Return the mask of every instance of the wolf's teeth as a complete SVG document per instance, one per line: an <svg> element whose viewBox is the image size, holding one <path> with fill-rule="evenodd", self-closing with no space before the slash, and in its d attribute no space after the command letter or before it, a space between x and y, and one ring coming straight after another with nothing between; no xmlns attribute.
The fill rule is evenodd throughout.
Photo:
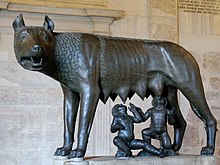
<svg viewBox="0 0 220 165"><path fill-rule="evenodd" d="M43 59L42 57L39 64L42 65Z"/></svg>
<svg viewBox="0 0 220 165"><path fill-rule="evenodd" d="M30 56L31 63L32 61L34 64L34 61L33 57Z"/></svg>

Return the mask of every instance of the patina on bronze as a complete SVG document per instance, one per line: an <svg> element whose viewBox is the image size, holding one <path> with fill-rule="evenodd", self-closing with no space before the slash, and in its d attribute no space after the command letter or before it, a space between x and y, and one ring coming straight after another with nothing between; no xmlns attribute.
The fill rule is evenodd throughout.
<svg viewBox="0 0 220 165"><path fill-rule="evenodd" d="M166 98L168 103L167 108L176 110L174 114L175 120L174 129L175 135L172 147L176 152L180 149L185 131L186 123L180 111L177 99L177 90L180 90L190 103L193 111L205 124L207 135L207 145L201 149L201 154L210 155L214 153L215 146L216 126L216 121L210 111L206 101L198 65L190 53L180 46L170 42L107 37L96 35L80 33L54 33L54 22L47 16L46 16L42 27L25 26L23 15L18 15L13 23L14 33L14 48L17 60L21 66L29 70L42 72L60 82L64 95L64 145L56 150L55 155L60 156L69 155L70 158L80 157L84 157L86 151L88 139L99 99L105 103L110 96L114 100L119 95L123 101L132 97L135 93L142 99L150 95L155 96L162 96ZM76 149L71 151L74 140L75 124L79 105L80 103L78 139Z"/></svg>
<svg viewBox="0 0 220 165"><path fill-rule="evenodd" d="M153 107L147 110L147 111L143 116L143 121L145 121L150 118L151 118L151 122L150 127L146 128L147 129L142 130L142 136L144 140L145 141L151 144L151 140L152 138L155 139L160 140L161 144L161 148L166 149L171 149L171 140L169 135L167 131L167 124L168 118L173 118L173 113L175 112L170 110L166 108L165 108L167 103L165 98L155 97L154 98L152 102ZM175 122L172 123L175 124Z"/></svg>
<svg viewBox="0 0 220 165"><path fill-rule="evenodd" d="M162 149L158 149L152 145L149 141L145 141L140 139L135 139L134 130L134 123L139 123L144 121L143 116L144 118L144 115L141 109L137 107L136 107L132 104L131 103L129 109L133 114L133 116L128 115L126 106L121 104L116 104L112 109L113 120L111 126L111 132L113 133L118 132L116 137L113 140L114 145L118 148L117 152L115 156L121 159L126 159L124 158L132 157L132 150L138 149L142 149L145 154L139 155L141 156L158 155L156 156L164 157L164 150Z"/></svg>

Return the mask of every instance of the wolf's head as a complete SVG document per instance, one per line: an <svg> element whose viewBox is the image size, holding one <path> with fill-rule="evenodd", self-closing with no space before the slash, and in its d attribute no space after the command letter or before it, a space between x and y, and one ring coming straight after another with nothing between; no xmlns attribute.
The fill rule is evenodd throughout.
<svg viewBox="0 0 220 165"><path fill-rule="evenodd" d="M45 16L45 20L44 21L43 26L39 27L35 26L25 26L22 13L20 15L16 17L12 24L14 29L15 34L14 35L14 49L17 60L20 65L26 69L35 71L39 71L43 69L46 64L47 64L50 57L54 52L54 38L52 33L54 29L54 24L52 20L47 16Z"/></svg>

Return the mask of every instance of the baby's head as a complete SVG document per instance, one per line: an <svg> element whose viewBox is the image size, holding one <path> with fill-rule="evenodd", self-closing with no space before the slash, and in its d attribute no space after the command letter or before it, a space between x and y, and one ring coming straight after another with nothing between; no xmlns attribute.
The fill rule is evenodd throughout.
<svg viewBox="0 0 220 165"><path fill-rule="evenodd" d="M163 97L155 96L157 97L154 97L152 101L152 105L155 107L159 106L166 107L167 103L166 99Z"/></svg>
<svg viewBox="0 0 220 165"><path fill-rule="evenodd" d="M120 114L127 114L127 107L125 105L121 104L116 104L112 109L112 113L113 117L116 117Z"/></svg>

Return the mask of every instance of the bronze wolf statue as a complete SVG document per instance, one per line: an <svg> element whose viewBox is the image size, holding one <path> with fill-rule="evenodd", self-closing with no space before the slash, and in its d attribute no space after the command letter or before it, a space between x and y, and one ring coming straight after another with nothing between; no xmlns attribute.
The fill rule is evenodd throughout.
<svg viewBox="0 0 220 165"><path fill-rule="evenodd" d="M175 119L174 130L174 141L172 147L176 152L180 149L185 131L186 123L180 111L177 98L177 90L181 91L183 95L187 98L194 112L204 123L207 135L207 145L201 149L201 154L210 155L214 153L215 146L216 126L216 120L211 113L206 101L205 97L199 69L197 63L190 53L183 48L170 42L120 38L109 37L82 33L54 33L54 22L47 16L46 16L42 27L26 26L21 13L13 22L14 33L14 49L18 63L24 68L33 71L38 71L60 82L64 95L64 142L63 147L56 149L55 156L64 156L69 155L69 158L83 158L86 151L89 136L97 106L99 99L105 103L109 97L115 99L119 95L123 102L132 97L135 93L142 99L146 98L150 95L155 96L162 96L166 98L168 102L168 107L177 109L174 115ZM72 146L74 141L74 137L76 118L78 111L79 103L80 105L78 138L76 150L72 150Z"/></svg>

